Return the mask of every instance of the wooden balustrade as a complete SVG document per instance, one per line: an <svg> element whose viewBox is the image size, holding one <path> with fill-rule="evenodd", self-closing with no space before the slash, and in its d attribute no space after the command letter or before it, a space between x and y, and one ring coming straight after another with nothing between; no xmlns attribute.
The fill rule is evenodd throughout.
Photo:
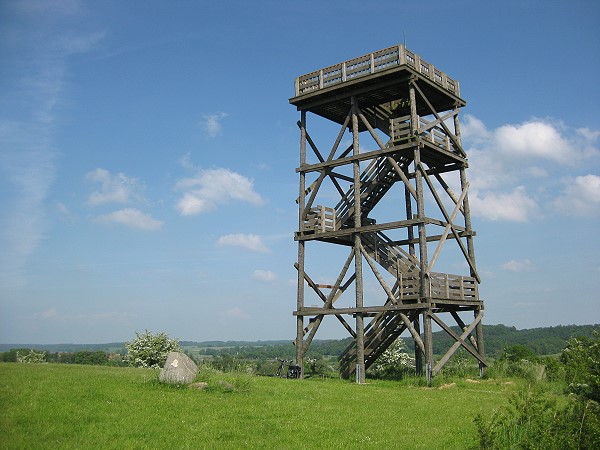
<svg viewBox="0 0 600 450"><path fill-rule="evenodd" d="M362 77L377 74L390 69L402 66L408 66L453 94L460 96L458 81L451 78L446 74L420 58L418 55L406 49L404 45L397 45L312 72L298 77L295 84L295 97L314 91L327 88Z"/></svg>

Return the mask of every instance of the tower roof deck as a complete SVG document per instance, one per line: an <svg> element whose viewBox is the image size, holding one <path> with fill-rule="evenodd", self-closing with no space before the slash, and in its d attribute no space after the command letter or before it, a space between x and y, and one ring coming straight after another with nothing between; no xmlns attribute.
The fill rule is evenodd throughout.
<svg viewBox="0 0 600 450"><path fill-rule="evenodd" d="M413 79L437 111L443 111L467 104L460 97L459 82L425 61L418 55L410 51L403 45L397 45L302 75L295 80L295 95L289 102L300 110L305 110L342 124L350 108L350 96L356 96L360 106L371 106L408 98L408 81ZM423 110L418 113L426 116L431 111Z"/></svg>

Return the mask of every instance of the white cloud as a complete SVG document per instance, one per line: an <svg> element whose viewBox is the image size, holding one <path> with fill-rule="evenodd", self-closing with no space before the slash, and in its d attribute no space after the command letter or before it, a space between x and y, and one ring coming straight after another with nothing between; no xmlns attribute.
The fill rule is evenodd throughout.
<svg viewBox="0 0 600 450"><path fill-rule="evenodd" d="M510 163L532 161L549 161L555 163L572 165L599 154L594 144L600 133L586 128L576 129L571 129L561 122L549 119L534 119L518 124L505 124L493 130L488 130L480 119L470 115L466 115L460 131L466 144L477 149L482 149L493 155L495 159L503 160Z"/></svg>
<svg viewBox="0 0 600 450"><path fill-rule="evenodd" d="M98 168L86 174L86 180L99 185L99 188L88 196L87 205L94 206L107 203L128 203L135 200L139 200L143 199L142 193L143 187L136 178L129 177L122 173L119 173L114 175L102 168Z"/></svg>
<svg viewBox="0 0 600 450"><path fill-rule="evenodd" d="M541 217L540 212L549 208L552 197L556 197L553 173L576 167L600 155L595 145L600 133L586 128L572 129L559 121L548 119L534 119L518 124L507 124L489 130L482 121L475 117L466 115L461 128L464 144L470 161L469 180L473 215L496 221L509 221L526 222L536 217ZM588 178L584 180L579 177L554 201L554 206L560 210L575 208L579 211L595 211L595 189L593 179ZM579 199L574 206L567 203L569 197Z"/></svg>
<svg viewBox="0 0 600 450"><path fill-rule="evenodd" d="M215 169L198 170L195 176L183 179L177 183L176 188L184 192L176 206L177 210L183 215L196 215L215 210L219 204L228 203L231 199L257 205L261 205L265 202L260 195L254 190L254 181L235 172L222 168Z"/></svg>
<svg viewBox="0 0 600 450"><path fill-rule="evenodd" d="M588 128L580 128L576 130L584 139L590 143L595 143L595 141L597 141L600 136L600 131L592 130Z"/></svg>
<svg viewBox="0 0 600 450"><path fill-rule="evenodd" d="M225 310L224 314L227 318L236 319L248 320L250 317L247 313L240 308L238 307L233 307L226 310Z"/></svg>
<svg viewBox="0 0 600 450"><path fill-rule="evenodd" d="M503 221L526 222L539 215L539 208L535 200L530 197L523 186L519 186L509 193L499 193L489 192L479 193L474 191L470 197L473 215L494 221Z"/></svg>
<svg viewBox="0 0 600 450"><path fill-rule="evenodd" d="M271 282L275 281L276 277L275 273L271 271L265 270L255 270L252 276L253 279L257 281L266 282Z"/></svg>
<svg viewBox="0 0 600 450"><path fill-rule="evenodd" d="M583 155L579 154L578 149L571 144L567 139L562 137L558 128L550 124L539 121L534 121L516 125L504 125L495 130L495 142L499 150L508 155L516 157L532 159L547 159L559 163L566 163L571 162L575 158L580 159Z"/></svg>
<svg viewBox="0 0 600 450"><path fill-rule="evenodd" d="M108 214L102 215L96 218L95 221L106 224L120 224L131 228L149 231L157 230L161 228L164 222L155 219L148 215L136 209L126 208Z"/></svg>
<svg viewBox="0 0 600 450"><path fill-rule="evenodd" d="M222 132L222 120L229 115L226 113L220 112L213 114L204 114L202 119L200 123L205 132L212 138L219 136Z"/></svg>
<svg viewBox="0 0 600 450"><path fill-rule="evenodd" d="M43 312L42 311L41 317L44 319L52 319L57 317L58 315L57 309L53 307L49 309Z"/></svg>
<svg viewBox="0 0 600 450"><path fill-rule="evenodd" d="M216 243L220 246L227 246L238 247L246 249L254 252L263 253L269 253L270 251L263 243L261 237L257 235L251 234L228 234L220 237Z"/></svg>
<svg viewBox="0 0 600 450"><path fill-rule="evenodd" d="M466 141L475 142L483 142L488 141L491 137L492 133L488 131L484 123L479 119L471 115L466 114L462 122L460 128L462 139Z"/></svg>
<svg viewBox="0 0 600 450"><path fill-rule="evenodd" d="M521 261L513 260L507 262L502 265L501 268L503 270L515 272L526 272L533 271L535 268L534 264L528 259L526 259Z"/></svg>
<svg viewBox="0 0 600 450"><path fill-rule="evenodd" d="M555 199L554 204L559 211L566 214L575 214L581 216L591 216L600 213L600 176L590 174L583 176L579 176L565 180L565 187L560 196Z"/></svg>

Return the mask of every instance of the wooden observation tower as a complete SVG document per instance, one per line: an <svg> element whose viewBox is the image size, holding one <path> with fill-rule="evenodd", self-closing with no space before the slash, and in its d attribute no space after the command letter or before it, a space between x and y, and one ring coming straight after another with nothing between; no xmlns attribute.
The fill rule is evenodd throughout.
<svg viewBox="0 0 600 450"><path fill-rule="evenodd" d="M364 382L365 370L407 329L415 343L416 370L430 381L458 349L462 348L478 360L481 372L486 366L482 328L483 304L478 292L479 277L476 267L468 195L467 156L461 144L459 109L467 104L460 98L459 83L402 46L398 45L303 75L295 79L295 96L289 101L300 111L299 220L299 227L294 239L298 242L298 269L296 354L297 363L302 367L305 355L317 331L327 316L335 317L354 339L340 358L340 372L345 378L355 374L357 383ZM453 344L435 360L433 349L433 325L451 336ZM461 275L447 273L461 270L467 273ZM324 148L320 141L328 139L332 138Z"/></svg>

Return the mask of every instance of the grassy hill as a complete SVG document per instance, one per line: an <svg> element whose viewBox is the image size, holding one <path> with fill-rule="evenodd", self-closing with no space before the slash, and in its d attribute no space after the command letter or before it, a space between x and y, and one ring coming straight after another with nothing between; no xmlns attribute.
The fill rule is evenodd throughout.
<svg viewBox="0 0 600 450"><path fill-rule="evenodd" d="M208 382L208 389L179 388L158 384L156 372L146 369L50 364L20 364L0 363L0 402L3 412L0 416L0 448L171 448L279 448L283 449L314 448L474 448L477 444L477 435L473 417L479 413L487 414L506 402L506 398L517 389L516 384L491 380L470 380L429 388L406 385L397 382L371 381L365 385L334 379L287 380L282 378L250 377L228 381L237 387L233 390L222 388L214 374L199 375Z"/></svg>

